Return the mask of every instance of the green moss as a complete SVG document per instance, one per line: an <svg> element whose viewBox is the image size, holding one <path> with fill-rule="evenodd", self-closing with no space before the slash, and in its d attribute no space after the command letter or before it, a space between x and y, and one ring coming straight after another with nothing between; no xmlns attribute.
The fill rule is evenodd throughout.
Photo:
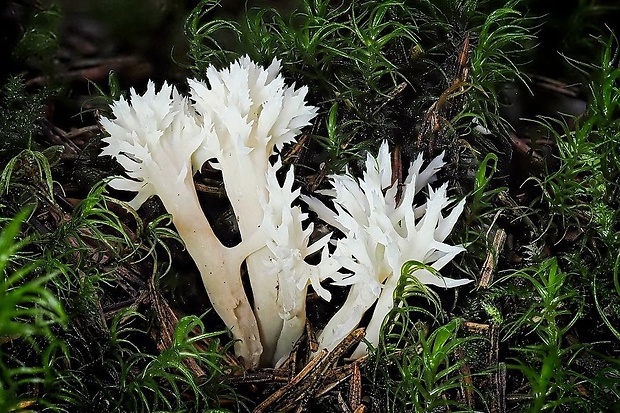
<svg viewBox="0 0 620 413"><path fill-rule="evenodd" d="M0 90L0 164L4 165L9 159L25 149L35 149L34 139L40 128L44 113L44 102L48 95L46 91L31 93L27 92L23 79L19 77L10 77Z"/></svg>

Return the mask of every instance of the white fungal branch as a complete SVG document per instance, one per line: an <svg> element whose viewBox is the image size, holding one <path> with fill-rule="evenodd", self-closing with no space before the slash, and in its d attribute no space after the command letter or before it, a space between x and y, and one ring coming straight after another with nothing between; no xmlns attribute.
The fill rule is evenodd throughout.
<svg viewBox="0 0 620 413"><path fill-rule="evenodd" d="M189 80L190 94L197 112L201 114L205 124L202 141L195 155L196 162L201 164L208 160L222 172L227 194L237 216L242 237L247 237L258 228L262 220L262 210L255 207L259 196L265 197L267 192L266 178L270 157L285 144L294 142L295 138L316 114L316 108L305 105L306 86L298 89L286 86L284 79L279 73L280 63L277 59L265 70L247 57L243 57L226 69L218 70L210 66L207 71L208 86L203 82Z"/></svg>
<svg viewBox="0 0 620 413"><path fill-rule="evenodd" d="M281 301L273 299L275 292L285 290L288 282L269 271L266 265L275 259L271 250L266 247L269 237L262 225L272 221L264 222L265 210L258 205L261 199L266 206L271 203L268 187L268 169L273 169L269 159L285 144L294 142L295 138L316 114L316 108L305 105L306 86L298 89L286 85L283 77L279 73L281 63L275 59L266 70L247 58L243 57L226 69L220 70L210 67L207 71L208 87L204 82L190 81L191 97L197 112L201 114L206 126L201 145L196 153L198 163L208 160L222 172L225 188L238 222L242 241L263 230L265 246L248 257L246 263L254 300L254 309L262 339L264 349L263 358L264 364L269 364L274 354L281 331ZM291 199L298 197L290 192Z"/></svg>
<svg viewBox="0 0 620 413"><path fill-rule="evenodd" d="M269 276L277 280L278 287L272 297L276 302L281 322L270 321L280 327L274 352L271 356L270 364L275 365L282 357L286 357L292 350L295 343L302 335L306 324L306 315L305 308L307 290L310 285L319 296L327 301L331 300L331 294L320 283L334 275L340 267L337 262L328 256L328 251L325 247L331 237L329 233L310 245L310 237L313 231L312 223L305 230L302 223L308 218L299 206L291 206L299 196L299 190L292 191L294 176L292 168L288 171L284 185L280 186L276 177L276 172L281 166L279 160L267 173L269 199L262 202L264 213L263 227L267 233L267 246L271 254L265 262ZM304 259L322 250L321 262L315 265L308 264ZM258 290L254 294L267 295L269 291L262 290L264 286L257 286Z"/></svg>
<svg viewBox="0 0 620 413"><path fill-rule="evenodd" d="M142 97L131 91L131 106L124 98L112 105L113 119L103 118L99 120L110 136L103 140L109 145L103 150L102 155L111 155L125 168L128 178L116 178L109 183L112 187L123 190L136 191L137 195L129 204L137 210L151 195L157 195L173 218L173 222L188 251L196 263L213 307L233 333L237 354L241 356L249 367L256 365L262 352L257 323L241 282L240 266L248 253L246 245L231 249L224 247L215 236L200 206L193 181L192 155L201 143L201 129L186 100L166 83L157 94L153 84L149 83L146 93Z"/></svg>

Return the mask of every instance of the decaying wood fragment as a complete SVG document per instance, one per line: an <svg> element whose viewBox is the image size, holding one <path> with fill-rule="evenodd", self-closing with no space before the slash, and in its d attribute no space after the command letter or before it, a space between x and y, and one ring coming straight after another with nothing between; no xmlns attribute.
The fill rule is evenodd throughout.
<svg viewBox="0 0 620 413"><path fill-rule="evenodd" d="M362 327L352 332L329 353L326 348L320 352L287 384L275 392L255 408L253 412L258 413L273 411L287 411L297 407L297 411L303 411L307 403L316 395L326 382L332 381L330 373L334 368L339 359L350 349L354 346L360 343L366 332Z"/></svg>

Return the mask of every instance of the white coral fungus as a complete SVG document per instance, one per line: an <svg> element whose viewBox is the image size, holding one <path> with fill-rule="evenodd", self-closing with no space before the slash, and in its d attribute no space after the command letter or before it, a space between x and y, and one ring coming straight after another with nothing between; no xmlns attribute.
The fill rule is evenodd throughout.
<svg viewBox="0 0 620 413"><path fill-rule="evenodd" d="M276 172L280 167L280 161L269 169L268 176L269 202L262 202L265 213L263 225L268 235L268 247L271 253L267 260L267 275L277 282L278 288L272 291L272 297L279 311L280 322L275 319L268 320L280 328L275 352L271 355L270 364L274 365L291 352L296 342L303 333L306 322L305 308L307 291L309 284L319 296L327 301L331 300L331 294L319 283L334 276L340 267L336 261L328 256L328 249L323 247L329 242L330 233L310 245L310 237L313 231L313 224L309 224L304 230L302 224L307 218L307 214L302 213L300 206L290 206L299 196L299 190L292 191L294 176L292 168L288 171L284 184L281 188L276 177ZM308 264L304 259L323 249L320 262L315 265Z"/></svg>
<svg viewBox="0 0 620 413"><path fill-rule="evenodd" d="M302 196L303 200L327 223L341 230L345 236L337 241L333 258L351 274L341 274L334 284L351 287L345 303L328 323L319 337L319 348L332 349L359 324L364 313L376 304L371 320L366 330L366 340L376 346L379 339L379 330L385 317L393 306L393 294L398 282L402 266L406 261L415 260L429 265L438 271L465 248L443 243L463 210L464 200L458 203L445 218L441 211L452 203L448 200L446 183L435 190L428 184L435 178L435 174L444 164L440 157L434 158L425 169L420 171L423 161L421 155L411 164L406 179L401 187L402 197L398 205L396 200L398 185L391 182L392 175L388 144L383 142L377 158L367 155L365 174L358 180L347 174L330 176L333 189L321 191L332 198L335 211L329 208L316 198ZM471 282L471 280L438 277L426 270L419 270L415 274L422 283L449 288L457 287ZM414 203L415 194L428 185L428 199L425 203L416 207ZM366 353L366 346L362 344L354 351L353 358L357 358Z"/></svg>
<svg viewBox="0 0 620 413"><path fill-rule="evenodd" d="M110 183L113 188L138 192L130 205L138 209L149 196L157 195L171 215L178 232L199 269L212 305L236 338L235 350L248 367L256 367L265 347L268 360L273 357L280 335L288 342L298 340L301 331L283 333L285 321L305 322L305 306L299 302L305 297L308 282L321 292L320 282L326 272L310 266L305 280L301 274L302 258L321 249L325 241L308 247L308 230L302 230L304 215L290 205L299 193L292 191L292 176L282 188L274 177L281 164L272 165L269 159L283 145L292 141L316 114L316 108L305 104L306 88L288 87L279 72L280 62L276 60L265 70L245 56L221 71L211 67L207 70L207 82L190 81L192 102L180 96L174 88L165 84L158 93L150 82L143 97L131 91L131 105L123 98L112 106L113 119L101 118L101 124L110 135L104 140L108 145L101 154L115 157L125 169L128 178L115 178ZM226 191L237 218L242 238L241 244L228 249L219 242L203 213L194 187L193 174L207 161L222 171ZM255 309L251 308L241 281L240 266L246 259L254 296ZM298 259L282 268L273 265L277 257L290 250ZM277 299L271 299L279 291Z"/></svg>
<svg viewBox="0 0 620 413"><path fill-rule="evenodd" d="M195 101L194 106L203 119L203 137L199 148L193 156L197 166L210 159L212 165L222 170L226 191L237 217L242 236L249 236L261 223L263 214L260 208L256 208L258 195L267 196L267 170L270 164L267 159L285 144L294 142L302 127L309 125L317 109L305 104L307 87L296 88L286 85L280 72L280 62L276 59L266 70L246 57L242 57L227 68L218 71L212 66L207 69L207 84L196 80L189 80L191 98Z"/></svg>
<svg viewBox="0 0 620 413"><path fill-rule="evenodd" d="M191 97L195 102L196 109L204 119L204 134L201 145L195 155L198 163L208 160L221 171L227 194L237 219L242 239L247 239L261 233L265 240L275 233L265 226L283 219L281 208L289 209L292 200L297 198L298 194L292 195L292 182L285 188L289 202L283 202L283 193L274 176L270 179L268 175L280 167L272 168L269 158L285 144L294 142L302 127L309 125L317 109L306 104L307 87L297 88L286 85L283 77L279 74L280 62L276 60L265 70L244 56L227 69L219 71L212 67L207 70L208 87L204 82L190 81ZM273 249L274 243L270 243L270 247L265 246L249 256L246 262L254 300L254 310L263 344L262 364L270 364L282 335L283 324L291 314L280 307L288 301L305 300L305 289L293 290L295 274L274 271L270 266L276 259ZM301 217L297 215L286 224L300 227L298 231L284 226L280 228L280 232L301 231ZM305 322L305 317L298 319L299 311L305 311L305 307L296 311L295 319ZM290 244L286 248L297 249L303 246ZM292 335L288 333L281 339L290 340ZM289 242L298 242L297 237ZM302 334L302 329L294 340ZM295 296L284 296L289 293Z"/></svg>
<svg viewBox="0 0 620 413"><path fill-rule="evenodd" d="M289 170L282 186L276 176L282 166L278 151L297 136L316 114L316 108L305 104L306 87L286 86L277 59L265 70L245 56L221 71L211 67L207 71L207 82L190 81L191 101L165 83L158 93L150 82L143 97L131 91L131 106L123 97L112 106L113 119L101 118L101 124L109 134L102 154L114 156L125 169L127 177L114 178L109 184L116 189L138 192L129 205L138 209L150 196L157 195L169 213L188 251L196 263L213 307L233 333L236 352L250 369L260 363L272 365L289 354L304 329L307 288L311 286L321 298L329 300L331 295L320 283L330 277L336 285L351 286L347 301L329 322L319 338L321 347L331 349L358 325L363 314L377 303L365 337L376 345L381 324L393 304L392 296L404 261L416 259L439 270L464 248L443 243L464 207L460 201L445 218L441 211L449 205L446 184L434 191L429 185L427 202L414 208L414 196L434 179L434 174L444 163L437 157L423 171L421 156L412 164L402 188L402 200L396 204L397 185L393 184L387 144L383 144L376 159L368 155L364 178L358 181L347 174L330 177L335 189L323 192L333 197L335 212L313 198L304 198L318 216L344 233L331 257L326 246L329 234L311 244L312 224L303 226L307 217L295 203L300 190L293 190L293 169ZM242 240L236 247L228 248L221 244L204 215L194 186L193 175L206 162L221 170L227 194L237 219ZM416 274L422 283L455 288L470 281L441 278L421 269ZM243 287L240 267L246 261L254 302L253 309ZM320 261L311 266L305 259L320 252ZM361 345L353 356L360 356L366 349ZM337 273L343 267L348 274Z"/></svg>
<svg viewBox="0 0 620 413"><path fill-rule="evenodd" d="M235 349L249 367L255 365L262 352L257 323L243 288L240 275L240 266L248 253L257 248L246 244L231 248L224 247L217 239L203 213L194 186L191 158L201 143L201 128L187 100L179 95L174 88L166 84L156 94L154 84L150 82L143 97L131 91L131 107L123 97L111 107L115 119L101 118L100 123L110 135L103 140L109 145L103 149L102 155L111 155L124 167L129 178L116 178L109 183L112 187L123 190L136 191L137 195L129 204L138 209L146 199L156 194L173 218L174 223L188 251L198 266L207 292L214 308L238 340L235 345Z"/></svg>

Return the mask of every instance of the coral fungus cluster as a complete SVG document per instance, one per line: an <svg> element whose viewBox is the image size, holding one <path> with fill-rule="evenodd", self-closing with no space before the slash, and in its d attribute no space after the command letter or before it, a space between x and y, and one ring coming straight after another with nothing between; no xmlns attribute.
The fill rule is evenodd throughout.
<svg viewBox="0 0 620 413"><path fill-rule="evenodd" d="M443 243L463 209L462 201L445 217L441 213L449 204L446 184L434 190L429 185L443 162L437 157L423 170L421 156L412 164L402 188L402 198L397 204L398 185L392 182L387 142L382 145L377 159L368 154L364 177L358 180L347 173L330 177L334 189L321 192L333 200L334 211L314 197L301 197L320 218L340 232L331 253L328 246L332 233L310 244L313 226L305 223L308 217L297 203L301 191L293 189L294 171L290 168L283 183L278 182L276 173L283 168L279 153L283 145L291 143L316 114L316 108L305 103L306 87L286 86L277 59L265 70L245 56L221 71L210 66L206 76L208 83L190 79L190 98L181 96L174 87L166 84L157 92L151 82L144 96L131 92L131 104L122 98L112 106L113 119L102 118L101 123L109 135L102 155L111 155L125 168L126 176L113 179L109 184L115 189L138 192L130 205L137 210L149 196L157 195L173 218L173 223L199 270L213 308L231 330L235 340L235 351L248 368L274 364L289 353L304 331L306 291L310 285L320 297L329 300L331 295L320 283L331 278L336 285L351 286L346 302L329 322L320 337L321 348L332 348L360 323L362 315L375 304L373 316L367 328L367 341L376 345L382 320L393 305L392 295L404 261L415 260L440 269L465 248ZM198 202L193 176L206 162L221 171L226 191L237 219L242 241L232 248L224 246L215 235ZM470 281L440 278L427 271L419 271L418 277L422 283L448 287L463 285ZM253 308L244 291L240 268L246 261L252 294ZM415 205L413 197L428 185L428 199L422 205ZM306 257L321 253L319 264L308 264ZM366 352L365 345L354 351L354 358Z"/></svg>

